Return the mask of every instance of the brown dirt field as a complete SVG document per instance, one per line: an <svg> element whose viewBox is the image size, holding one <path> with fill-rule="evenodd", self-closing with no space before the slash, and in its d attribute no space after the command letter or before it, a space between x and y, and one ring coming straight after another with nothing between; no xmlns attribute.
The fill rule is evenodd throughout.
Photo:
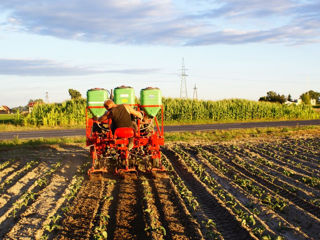
<svg viewBox="0 0 320 240"><path fill-rule="evenodd" d="M285 239L320 239L320 218L318 212L320 208L320 136L308 134L303 136L268 139L248 139L248 141L210 142L169 144L163 148L163 162L167 169L166 173L158 173L151 175L142 171L138 175L131 173L123 177L110 173L103 178L89 179L86 172L90 165L88 150L82 144L69 144L16 147L0 151L0 239L137 239L248 239L275 238L279 236Z"/></svg>

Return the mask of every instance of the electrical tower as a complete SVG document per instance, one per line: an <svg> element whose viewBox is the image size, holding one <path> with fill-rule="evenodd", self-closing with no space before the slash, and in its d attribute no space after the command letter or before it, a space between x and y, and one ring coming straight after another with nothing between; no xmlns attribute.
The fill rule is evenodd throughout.
<svg viewBox="0 0 320 240"><path fill-rule="evenodd" d="M181 81L180 94L180 98L182 99L186 99L188 98L187 91L186 76L187 78L186 69L184 63L184 57L182 60L181 77Z"/></svg>
<svg viewBox="0 0 320 240"><path fill-rule="evenodd" d="M198 90L196 86L196 83L193 89L194 90L193 93L193 100L198 100L198 95L197 90Z"/></svg>
<svg viewBox="0 0 320 240"><path fill-rule="evenodd" d="M45 102L48 103L49 103L49 99L48 92L46 92L45 98Z"/></svg>

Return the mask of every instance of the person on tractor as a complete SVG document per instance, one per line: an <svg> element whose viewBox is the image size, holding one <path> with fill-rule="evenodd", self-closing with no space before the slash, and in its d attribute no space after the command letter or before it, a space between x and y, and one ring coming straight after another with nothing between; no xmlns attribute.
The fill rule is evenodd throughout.
<svg viewBox="0 0 320 240"><path fill-rule="evenodd" d="M139 112L133 109L130 105L124 104L116 104L110 99L109 99L104 102L104 107L106 108L107 112L103 115L97 119L100 123L101 122L111 118L112 119L112 123L110 127L113 134L117 128L125 127L132 128L136 131L137 127L136 123L132 121L131 116L132 115L137 117L141 119L143 119L143 115ZM128 145L129 150L132 149L133 145L133 138L130 138L129 141L129 147Z"/></svg>

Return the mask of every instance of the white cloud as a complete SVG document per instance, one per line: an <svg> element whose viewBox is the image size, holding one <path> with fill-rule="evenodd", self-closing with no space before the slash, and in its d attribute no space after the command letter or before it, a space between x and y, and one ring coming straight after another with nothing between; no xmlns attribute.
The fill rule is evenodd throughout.
<svg viewBox="0 0 320 240"><path fill-rule="evenodd" d="M131 1L111 0L61 0L49 1L1 0L0 9L10 12L6 24L20 28L20 30L42 35L48 35L66 39L71 39L119 44L147 44L170 45L207 45L219 43L234 44L253 42L273 42L294 44L298 42L303 43L317 42L319 40L320 4L313 0L307 1L285 0L203 0L201 9L191 13L180 6L179 10L171 0L135 0ZM186 0L185 4L198 4L197 0ZM255 22L266 22L262 30L260 25L255 26ZM240 25L236 23L239 19L246 24ZM234 32L227 32L226 27L231 28Z"/></svg>
<svg viewBox="0 0 320 240"><path fill-rule="evenodd" d="M0 75L7 75L30 76L80 76L98 74L116 73L121 74L145 74L152 73L160 71L159 69L146 69L142 68L136 69L109 69L105 70L103 69L96 69L91 67L75 66L70 66L65 64L59 63L53 61L42 59L0 59Z"/></svg>

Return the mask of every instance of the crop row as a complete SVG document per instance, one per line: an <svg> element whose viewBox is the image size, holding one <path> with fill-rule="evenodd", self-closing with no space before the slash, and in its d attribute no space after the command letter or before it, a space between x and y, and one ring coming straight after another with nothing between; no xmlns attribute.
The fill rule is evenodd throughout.
<svg viewBox="0 0 320 240"><path fill-rule="evenodd" d="M209 145L200 145L193 147L178 146L174 151L179 151L185 161L189 158L196 162L194 172L198 171L200 176L209 172L208 176L213 176L221 182L225 176L228 180L227 189L231 188L230 183L233 182L246 192L246 197L254 198L260 202L261 206L265 206L270 209L276 212L279 218L288 221L286 226L279 221L279 225L285 228L293 230L298 226L302 228L301 235L317 236L317 226L319 222L318 217L319 208L317 206L317 198L310 196L305 200L301 196L306 196L307 192L303 188L299 189L292 185L291 192L286 189L289 185L283 181L279 181L279 175L273 176L262 171L256 166L260 161L255 162L254 157L251 161L250 157L255 155L246 155L246 159L242 159L242 156L236 152L246 152L249 149L255 148L254 154L259 154L259 148L255 146L247 147L251 144L244 144L248 149L244 151L242 147L233 146L229 147L217 144L217 146ZM207 162L213 168L213 172L208 171L208 165L204 163ZM232 194L239 194L239 189L234 188ZM301 224L296 224L297 220ZM314 227L310 229L310 224ZM277 231L270 225L273 230ZM202 168L200 164L204 164Z"/></svg>
<svg viewBox="0 0 320 240"><path fill-rule="evenodd" d="M294 181L287 177L286 171L282 172L277 171L273 168L272 168L262 164L266 162L266 160L262 159L250 154L249 152L231 149L230 150L230 154L233 155L232 158L233 163L238 165L242 167L243 171L248 171L252 173L257 177L265 181L269 182L268 185L281 191L283 191L286 196L288 195L287 191L290 192L289 195L293 194L303 199L299 202L308 201L313 204L316 196L310 196L310 191L309 187L304 184L300 184Z"/></svg>
<svg viewBox="0 0 320 240"><path fill-rule="evenodd" d="M57 150L50 150L51 155L45 150L46 161L40 158L35 159L32 152L28 161L5 160L0 165L1 188L0 205L0 239L18 239L28 236L43 240L50 239L174 239L262 239L266 240L295 239L318 239L320 230L320 210L319 206L320 192L312 178L317 178L317 172L311 169L312 164L316 165L320 154L318 138L309 138L304 141L300 139L287 139L271 142L222 143L196 144L171 144L162 148L162 161L167 171L163 173L147 174L140 171L138 175L128 174L122 179L111 174L102 179L87 179L86 174L90 164L85 150L74 146L62 151L57 154Z"/></svg>
<svg viewBox="0 0 320 240"><path fill-rule="evenodd" d="M258 238L274 239L276 238L281 239L281 237L276 235L272 230L266 228L264 223L260 220L259 216L261 209L251 206L253 208L251 210L244 206L236 197L223 187L209 171L205 164L200 161L197 161L188 154L179 146L175 146L174 151L178 153L183 161L187 164L203 183L207 185L212 193L226 205L230 209L242 226L249 228L252 233ZM228 170L224 168L224 167L220 165L220 169L224 172ZM235 182L242 180L239 176ZM248 186L249 182L246 182L246 186ZM253 191L256 190L252 187Z"/></svg>

